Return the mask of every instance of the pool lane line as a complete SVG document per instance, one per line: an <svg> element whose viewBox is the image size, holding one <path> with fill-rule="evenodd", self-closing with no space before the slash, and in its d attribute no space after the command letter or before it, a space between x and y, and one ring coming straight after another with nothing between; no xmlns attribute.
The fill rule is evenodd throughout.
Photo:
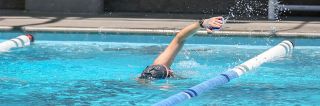
<svg viewBox="0 0 320 106"><path fill-rule="evenodd" d="M207 91L217 86L222 85L229 82L233 79L237 78L244 74L244 73L254 69L257 68L264 63L283 57L288 56L291 51L293 50L294 46L292 42L288 40L285 40L280 43L264 52L252 58L237 66L232 69L225 72L215 77L210 79L190 88L179 93L171 96L155 104L152 105L155 106L171 106L179 103L184 101L185 100L190 99L199 95L206 91Z"/></svg>

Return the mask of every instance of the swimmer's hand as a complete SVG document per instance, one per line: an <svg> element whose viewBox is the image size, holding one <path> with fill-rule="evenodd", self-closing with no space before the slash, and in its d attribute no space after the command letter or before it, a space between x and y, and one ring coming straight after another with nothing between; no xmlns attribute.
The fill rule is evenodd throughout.
<svg viewBox="0 0 320 106"><path fill-rule="evenodd" d="M220 17L213 17L208 19L204 19L202 25L204 29L205 27L207 31L212 33L213 31L212 32L213 28L215 30L220 30L222 26L223 22L223 17L219 16Z"/></svg>

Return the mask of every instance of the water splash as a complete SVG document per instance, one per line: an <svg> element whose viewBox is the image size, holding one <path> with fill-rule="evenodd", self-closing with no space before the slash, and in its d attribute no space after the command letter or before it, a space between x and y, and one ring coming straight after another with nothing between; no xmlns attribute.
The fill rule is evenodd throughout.
<svg viewBox="0 0 320 106"><path fill-rule="evenodd" d="M228 15L224 17L226 17L226 19L249 19L256 20L260 17L266 14L267 10L267 3L266 5L265 1L249 0L237 0L235 4L229 8Z"/></svg>

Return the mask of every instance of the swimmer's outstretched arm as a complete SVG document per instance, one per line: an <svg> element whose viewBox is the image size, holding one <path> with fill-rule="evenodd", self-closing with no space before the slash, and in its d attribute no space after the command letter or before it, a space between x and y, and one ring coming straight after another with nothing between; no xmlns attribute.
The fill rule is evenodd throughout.
<svg viewBox="0 0 320 106"><path fill-rule="evenodd" d="M174 59L174 58L180 50L184 44L184 42L187 37L192 35L200 29L200 26L198 22L187 26L184 28L179 32L178 32L174 38L164 51L156 58L153 64L157 65L158 64L164 65L168 67L170 67Z"/></svg>
<svg viewBox="0 0 320 106"><path fill-rule="evenodd" d="M153 64L154 65L160 65L158 64L164 65L168 67L170 67L175 57L181 49L183 47L185 39L189 36L191 36L197 32L201 27L200 22L196 22L192 24L187 26L177 33L173 40L171 42L164 51L164 52L159 55L155 60ZM212 17L214 18L206 19L205 19L203 24L201 25L205 27L208 26L217 27L221 27L222 23L221 21L222 17Z"/></svg>

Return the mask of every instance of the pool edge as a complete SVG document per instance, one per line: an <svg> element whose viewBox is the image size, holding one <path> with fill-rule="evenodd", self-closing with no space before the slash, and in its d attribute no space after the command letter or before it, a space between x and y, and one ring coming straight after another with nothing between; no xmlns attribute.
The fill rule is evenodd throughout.
<svg viewBox="0 0 320 106"><path fill-rule="evenodd" d="M173 35L179 32L179 30L177 29L159 29L145 28L141 29L125 28L109 28L101 27L93 28L95 27L88 28L82 27L84 28L74 27L35 27L27 26L19 29L17 30L21 30L24 32L81 32L102 33L116 33L120 34L123 33L144 34L150 34L169 35ZM204 30L200 30L195 34L202 36L237 36L244 37L248 36L253 37L287 37L291 38L291 37L295 38L299 37L305 37L320 38L320 33L299 33L293 32L287 33L289 32L284 32L268 31L270 32L264 31L259 31L261 32L254 31L248 32L250 31L217 31L212 33L208 33L208 32ZM11 31L16 29L14 27L4 26L0 26L0 31Z"/></svg>

